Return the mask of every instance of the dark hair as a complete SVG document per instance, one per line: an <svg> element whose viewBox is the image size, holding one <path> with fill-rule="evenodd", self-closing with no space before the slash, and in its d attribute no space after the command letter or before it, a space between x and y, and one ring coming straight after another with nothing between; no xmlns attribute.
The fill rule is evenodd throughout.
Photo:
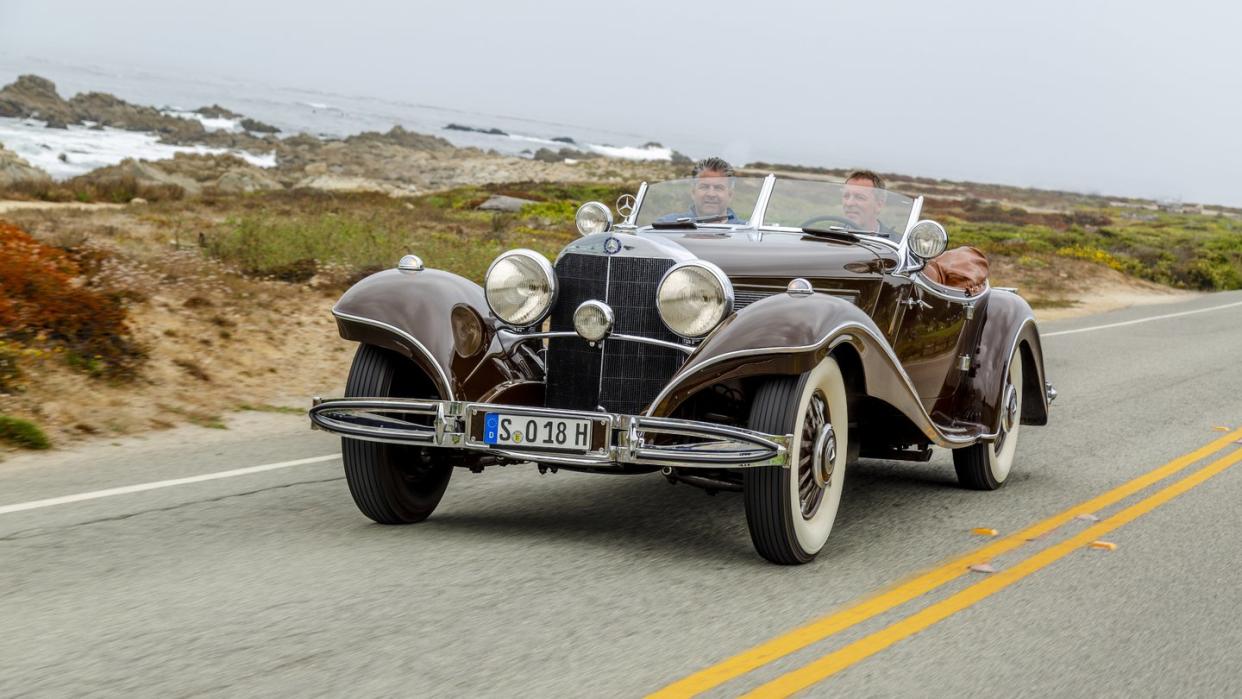
<svg viewBox="0 0 1242 699"><path fill-rule="evenodd" d="M875 188L880 189L886 189L884 180L881 176L874 172L869 170L858 170L853 172L846 178L846 182L857 179L870 181Z"/></svg>
<svg viewBox="0 0 1242 699"><path fill-rule="evenodd" d="M696 162L692 171L692 176L697 177L704 172L719 172L728 177L732 178L734 175L733 167L726 161L718 157L708 157Z"/></svg>

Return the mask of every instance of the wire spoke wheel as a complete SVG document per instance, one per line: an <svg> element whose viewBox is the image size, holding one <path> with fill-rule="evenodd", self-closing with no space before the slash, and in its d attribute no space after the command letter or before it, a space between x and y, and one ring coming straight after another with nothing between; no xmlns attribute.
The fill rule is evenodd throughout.
<svg viewBox="0 0 1242 699"><path fill-rule="evenodd" d="M848 403L844 379L835 360L830 356L810 371L798 376L773 377L765 381L754 394L748 425L752 429L767 433L792 435L788 467L772 466L744 469L744 490L748 527L756 549L765 559L780 564L800 564L812 561L826 543L839 507L848 452Z"/></svg>

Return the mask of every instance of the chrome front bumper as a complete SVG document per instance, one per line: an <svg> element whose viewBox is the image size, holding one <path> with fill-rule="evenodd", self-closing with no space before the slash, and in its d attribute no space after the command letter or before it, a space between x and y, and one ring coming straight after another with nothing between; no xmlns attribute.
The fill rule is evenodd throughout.
<svg viewBox="0 0 1242 699"><path fill-rule="evenodd" d="M309 413L312 427L354 439L388 443L469 450L517 461L529 461L570 466L604 466L624 464L702 468L777 466L788 467L788 449L793 435L770 435L730 426L687 420L470 402L387 398L354 398L316 399ZM533 418L546 417L581 419L593 421L593 444L590 450L580 451L488 445L482 441L483 414L490 412ZM670 436L688 439L675 444L652 444L653 439ZM431 424L412 423L406 416L432 417Z"/></svg>

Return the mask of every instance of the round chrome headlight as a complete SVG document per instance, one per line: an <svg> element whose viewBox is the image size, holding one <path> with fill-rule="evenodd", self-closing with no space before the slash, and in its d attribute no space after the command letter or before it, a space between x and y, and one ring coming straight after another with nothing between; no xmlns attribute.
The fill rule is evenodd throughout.
<svg viewBox="0 0 1242 699"><path fill-rule="evenodd" d="M613 218L611 210L604 204L592 201L584 204L577 210L575 217L576 225L581 235L585 236L608 231L613 226Z"/></svg>
<svg viewBox="0 0 1242 699"><path fill-rule="evenodd" d="M518 249L501 254L490 266L485 277L484 286L486 301L493 314L503 322L516 327L526 327L539 322L545 317L554 302L556 293L556 279L551 265L546 258L537 252L526 249Z"/></svg>
<svg viewBox="0 0 1242 699"><path fill-rule="evenodd" d="M661 280L657 292L657 308L662 319L669 329L678 335L687 338L697 338L708 334L731 313L733 302L733 289L727 277L716 265L702 261L683 262L670 269Z"/></svg>
<svg viewBox="0 0 1242 699"><path fill-rule="evenodd" d="M928 260L936 257L943 253L947 245L947 234L944 228L937 222L930 220L922 220L914 225L909 234L909 248L912 253L923 260Z"/></svg>

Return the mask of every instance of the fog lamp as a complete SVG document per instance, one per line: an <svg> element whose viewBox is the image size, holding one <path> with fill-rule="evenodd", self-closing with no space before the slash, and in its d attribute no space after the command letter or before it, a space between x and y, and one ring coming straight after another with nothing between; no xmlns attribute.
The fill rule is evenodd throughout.
<svg viewBox="0 0 1242 699"><path fill-rule="evenodd" d="M614 318L612 310L608 305L596 300L589 300L579 305L573 314L573 321L576 332L584 339L590 342L598 342L604 339L609 333L612 327Z"/></svg>

